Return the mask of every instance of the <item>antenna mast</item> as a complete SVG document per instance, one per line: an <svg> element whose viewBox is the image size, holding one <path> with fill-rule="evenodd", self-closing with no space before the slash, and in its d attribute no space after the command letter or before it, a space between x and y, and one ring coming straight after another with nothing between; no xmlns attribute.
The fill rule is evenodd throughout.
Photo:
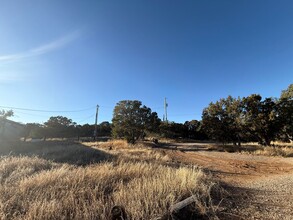
<svg viewBox="0 0 293 220"><path fill-rule="evenodd" d="M167 123L168 123L167 112L168 102L167 104L167 100L165 97L164 102L165 116L164 118Z"/></svg>
<svg viewBox="0 0 293 220"><path fill-rule="evenodd" d="M98 139L97 138L97 127L98 115L99 105L96 106L96 110L95 125L94 136L94 140Z"/></svg>

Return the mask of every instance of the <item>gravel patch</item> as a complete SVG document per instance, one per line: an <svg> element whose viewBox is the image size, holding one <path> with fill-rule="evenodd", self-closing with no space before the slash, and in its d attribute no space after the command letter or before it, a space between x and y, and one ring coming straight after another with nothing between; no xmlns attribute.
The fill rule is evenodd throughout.
<svg viewBox="0 0 293 220"><path fill-rule="evenodd" d="M251 204L256 210L252 219L288 219L293 220L293 174L288 175L282 175L265 179L251 183L247 187L253 191L253 196L251 199Z"/></svg>
<svg viewBox="0 0 293 220"><path fill-rule="evenodd" d="M227 211L220 219L262 219L275 220L279 219L286 220L293 220L293 173L289 174L272 176L266 178L262 178L258 180L235 187L236 186L228 186L227 189L230 194L226 199L224 206L227 206Z"/></svg>

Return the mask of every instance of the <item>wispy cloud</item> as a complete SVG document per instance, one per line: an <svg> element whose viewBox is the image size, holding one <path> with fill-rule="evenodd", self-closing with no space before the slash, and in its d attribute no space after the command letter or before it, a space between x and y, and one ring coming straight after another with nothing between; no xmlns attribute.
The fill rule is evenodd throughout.
<svg viewBox="0 0 293 220"><path fill-rule="evenodd" d="M17 61L28 58L42 55L58 49L68 44L76 39L81 35L80 31L75 31L62 37L56 40L40 46L29 50L27 51L14 54L2 55L0 55L0 62L12 62Z"/></svg>
<svg viewBox="0 0 293 220"><path fill-rule="evenodd" d="M0 85L3 84L21 83L34 82L32 81L38 80L48 72L46 72L46 68L43 68L44 64L45 63L39 62L33 62L29 61L24 63L18 64L20 63L14 63L14 65L9 65L0 67Z"/></svg>
<svg viewBox="0 0 293 220"><path fill-rule="evenodd" d="M13 83L22 82L23 82L32 78L32 75L26 72L27 71L19 73L15 72L7 71L9 72L1 72L0 75L0 85L9 85Z"/></svg>

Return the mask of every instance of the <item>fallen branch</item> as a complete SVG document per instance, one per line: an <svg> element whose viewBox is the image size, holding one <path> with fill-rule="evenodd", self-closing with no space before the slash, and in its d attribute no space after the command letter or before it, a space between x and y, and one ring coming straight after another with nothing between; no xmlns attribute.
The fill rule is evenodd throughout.
<svg viewBox="0 0 293 220"><path fill-rule="evenodd" d="M195 197L193 196L191 196L189 197L184 200L177 203L172 206L171 205L170 212L172 214L178 213L181 209L182 209L196 201Z"/></svg>
<svg viewBox="0 0 293 220"><path fill-rule="evenodd" d="M170 207L169 212L160 217L155 218L152 220L178 220L182 218L176 216L181 212L181 210L196 201L196 198L193 196L191 196L179 202ZM127 220L127 216L124 207L120 206L114 206L111 211L111 220Z"/></svg>

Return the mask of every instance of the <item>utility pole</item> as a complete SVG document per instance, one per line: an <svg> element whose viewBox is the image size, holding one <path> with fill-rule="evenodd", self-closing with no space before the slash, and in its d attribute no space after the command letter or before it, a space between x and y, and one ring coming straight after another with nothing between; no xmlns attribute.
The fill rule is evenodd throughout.
<svg viewBox="0 0 293 220"><path fill-rule="evenodd" d="M96 140L97 136L97 129L98 115L99 105L96 106L96 110L95 125L94 136L94 140Z"/></svg>
<svg viewBox="0 0 293 220"><path fill-rule="evenodd" d="M168 124L167 112L168 102L167 104L167 100L165 97L164 102L165 116L165 120Z"/></svg>

